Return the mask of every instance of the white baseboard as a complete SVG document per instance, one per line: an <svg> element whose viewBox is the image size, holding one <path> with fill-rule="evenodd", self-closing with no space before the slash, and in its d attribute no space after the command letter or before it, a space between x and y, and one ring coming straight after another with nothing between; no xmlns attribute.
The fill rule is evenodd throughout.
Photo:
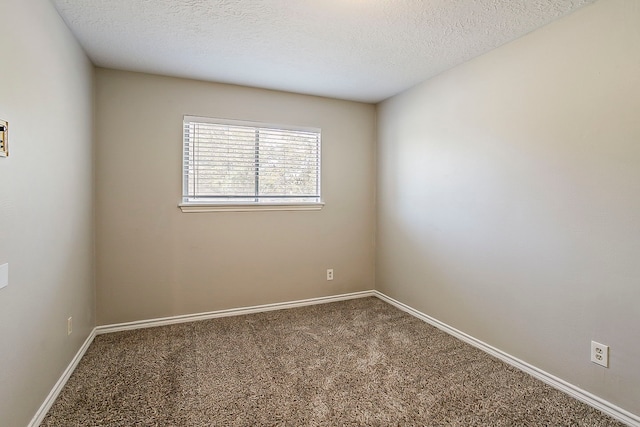
<svg viewBox="0 0 640 427"><path fill-rule="evenodd" d="M589 405L630 426L640 427L640 417L625 410L580 388L523 361L440 321L390 297L378 291L372 291L375 296L386 302L467 343L527 373L549 385Z"/></svg>
<svg viewBox="0 0 640 427"><path fill-rule="evenodd" d="M375 296L374 290L365 291L322 297L286 302L231 309L177 316L100 326L94 328L54 386L28 425L28 427L38 427L43 420L92 342L96 335L120 331L144 328L203 320L215 318L233 316L284 309L342 301L352 299Z"/></svg>
<svg viewBox="0 0 640 427"><path fill-rule="evenodd" d="M234 316L285 309L340 301L373 296L375 295L373 290L351 293L286 302L268 304L200 313L159 318L154 319L100 326L96 327L96 335L121 331L175 324L230 316Z"/></svg>
<svg viewBox="0 0 640 427"><path fill-rule="evenodd" d="M147 320L100 326L94 328L51 391L27 427L35 427L39 426L90 345L96 335L120 331L137 329L203 320L299 307L374 296L414 316L463 341L480 349L550 385L630 426L640 427L640 417L548 373L448 325L386 295L378 291L371 290L338 295L254 306L201 313L160 318Z"/></svg>
<svg viewBox="0 0 640 427"><path fill-rule="evenodd" d="M84 342L61 376L56 383L28 425L28 427L38 427L50 409L80 361L95 338L96 332L94 328Z"/></svg>

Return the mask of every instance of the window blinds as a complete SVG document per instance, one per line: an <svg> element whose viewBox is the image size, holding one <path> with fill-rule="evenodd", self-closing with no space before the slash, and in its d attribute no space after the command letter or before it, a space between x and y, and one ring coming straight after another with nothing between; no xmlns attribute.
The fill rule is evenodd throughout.
<svg viewBox="0 0 640 427"><path fill-rule="evenodd" d="M184 116L183 141L183 203L231 203L235 204L280 203L317 203L321 201L320 184L321 133L319 129L278 126L257 123Z"/></svg>

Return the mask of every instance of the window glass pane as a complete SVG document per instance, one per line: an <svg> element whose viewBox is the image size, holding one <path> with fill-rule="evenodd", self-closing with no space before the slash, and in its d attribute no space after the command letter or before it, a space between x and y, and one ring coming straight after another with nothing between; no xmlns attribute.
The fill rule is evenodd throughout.
<svg viewBox="0 0 640 427"><path fill-rule="evenodd" d="M218 202L251 202L255 203L274 202L320 202L320 130L312 130L269 127L253 124L216 122L211 119L200 121L185 117L184 130L184 154L183 201Z"/></svg>
<svg viewBox="0 0 640 427"><path fill-rule="evenodd" d="M318 169L319 155L317 137L288 133L277 135L266 135L260 138L260 167L259 172L260 178L259 194L264 195L282 195L313 196L317 195L318 179Z"/></svg>

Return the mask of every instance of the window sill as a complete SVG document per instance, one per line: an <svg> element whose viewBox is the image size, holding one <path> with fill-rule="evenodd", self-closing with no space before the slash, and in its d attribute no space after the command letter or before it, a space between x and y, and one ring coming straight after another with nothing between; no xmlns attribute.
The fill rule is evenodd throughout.
<svg viewBox="0 0 640 427"><path fill-rule="evenodd" d="M236 204L227 203L223 204L209 204L187 203L182 203L178 205L183 213L223 212L226 211L240 212L255 211L314 211L321 210L324 206L323 202L317 203L274 203L270 204L266 203L254 204L251 203L243 204L236 203Z"/></svg>

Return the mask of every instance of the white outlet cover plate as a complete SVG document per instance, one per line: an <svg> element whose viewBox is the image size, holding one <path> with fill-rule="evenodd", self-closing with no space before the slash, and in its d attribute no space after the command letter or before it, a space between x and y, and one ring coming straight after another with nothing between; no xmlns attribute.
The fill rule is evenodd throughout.
<svg viewBox="0 0 640 427"><path fill-rule="evenodd" d="M7 263L0 265L0 288L6 287L8 284L8 275L9 265L10 264Z"/></svg>
<svg viewBox="0 0 640 427"><path fill-rule="evenodd" d="M591 343L591 361L597 364L608 368L609 364L609 346L593 341Z"/></svg>

